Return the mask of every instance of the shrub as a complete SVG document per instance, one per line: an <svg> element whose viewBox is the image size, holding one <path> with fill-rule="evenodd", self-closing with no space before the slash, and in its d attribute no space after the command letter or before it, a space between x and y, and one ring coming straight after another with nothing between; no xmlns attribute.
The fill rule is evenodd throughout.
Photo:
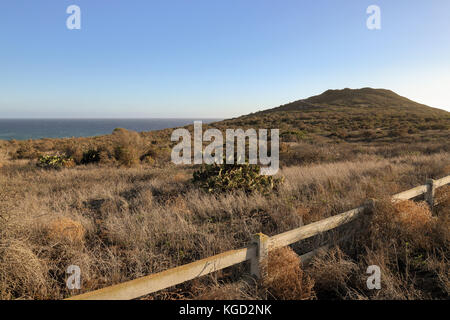
<svg viewBox="0 0 450 320"><path fill-rule="evenodd" d="M445 207L450 208L450 185L447 185L440 188L438 188L436 194L435 198L435 202L438 208L440 209ZM448 166L449 167L450 169L450 166Z"/></svg>
<svg viewBox="0 0 450 320"><path fill-rule="evenodd" d="M156 162L154 158L150 156L147 155L147 156L142 157L141 160L144 163L150 165L154 165Z"/></svg>
<svg viewBox="0 0 450 320"><path fill-rule="evenodd" d="M59 218L52 221L49 225L47 229L49 239L55 242L58 242L74 244L82 244L84 240L85 230L81 224L81 223L68 218Z"/></svg>
<svg viewBox="0 0 450 320"><path fill-rule="evenodd" d="M286 247L269 252L268 267L268 275L266 279L264 279L264 283L271 295L278 299L287 300L305 300L314 298L314 293L313 291L314 283L303 271L301 267L299 258L295 252L289 247Z"/></svg>
<svg viewBox="0 0 450 320"><path fill-rule="evenodd" d="M0 151L0 168L2 168L4 164L7 157L7 156L6 152L2 151Z"/></svg>
<svg viewBox="0 0 450 320"><path fill-rule="evenodd" d="M404 137L408 135L408 132L409 128L403 128L402 127L393 129L389 132L389 136L392 137Z"/></svg>
<svg viewBox="0 0 450 320"><path fill-rule="evenodd" d="M431 226L432 216L431 212L427 204L424 202L419 203L409 200L399 202L394 205L396 212L395 219L403 230L413 236L417 233L422 233L425 231L429 231Z"/></svg>
<svg viewBox="0 0 450 320"><path fill-rule="evenodd" d="M282 133L281 135L281 139L285 142L296 142L300 141L305 138L306 134L302 131L296 130L292 130L294 131L287 131Z"/></svg>
<svg viewBox="0 0 450 320"><path fill-rule="evenodd" d="M349 134L344 128L340 128L336 130L336 136L342 139L348 138Z"/></svg>
<svg viewBox="0 0 450 320"><path fill-rule="evenodd" d="M136 132L120 128L116 128L113 132L113 135L115 142L114 154L117 161L122 165L130 167L138 163L140 159L140 152L144 147L144 143L140 135Z"/></svg>
<svg viewBox="0 0 450 320"><path fill-rule="evenodd" d="M147 152L140 157L140 160L145 163L150 165L154 165L156 161L157 156L157 152L155 148L151 147L152 148L149 148Z"/></svg>
<svg viewBox="0 0 450 320"><path fill-rule="evenodd" d="M377 136L377 134L375 130L367 129L369 130L364 130L362 133L362 137L365 139L370 141L371 140L376 138Z"/></svg>
<svg viewBox="0 0 450 320"><path fill-rule="evenodd" d="M428 207L424 202L419 203L409 200L397 202L393 204L388 201L380 202L376 204L370 227L372 247L380 247L385 242L390 243L397 246L406 248L406 246L412 247L414 250L419 249L428 249L431 244L430 234L433 226L433 221L431 213Z"/></svg>
<svg viewBox="0 0 450 320"><path fill-rule="evenodd" d="M74 160L71 158L66 156L54 155L44 155L39 158L37 166L47 169L54 169L69 168L74 166L75 164Z"/></svg>
<svg viewBox="0 0 450 320"><path fill-rule="evenodd" d="M122 146L117 146L115 149L115 157L118 162L122 165L124 166L131 167L139 162L139 158L136 149L130 146L126 146L120 145Z"/></svg>
<svg viewBox="0 0 450 320"><path fill-rule="evenodd" d="M14 156L14 158L19 159L35 159L39 157L39 152L33 147L31 143L27 142L21 142L19 147L16 152Z"/></svg>
<svg viewBox="0 0 450 320"><path fill-rule="evenodd" d="M100 155L100 151L95 149L89 149L88 151L84 152L81 160L81 164L85 164L96 163L100 162L101 157Z"/></svg>
<svg viewBox="0 0 450 320"><path fill-rule="evenodd" d="M113 153L115 152L105 149L104 149L99 152L99 159L100 157L99 163L102 164L107 165L111 165L116 161Z"/></svg>
<svg viewBox="0 0 450 320"><path fill-rule="evenodd" d="M68 157L72 158L77 164L81 164L83 157L83 152L80 146L77 144L73 142L71 143L70 143L64 148L64 152L67 156Z"/></svg>
<svg viewBox="0 0 450 320"><path fill-rule="evenodd" d="M342 298L348 291L349 282L351 282L351 277L352 273L357 272L358 268L356 264L337 247L325 251L320 252L311 262L308 272L314 279L314 289L319 299L327 299Z"/></svg>
<svg viewBox="0 0 450 320"><path fill-rule="evenodd" d="M211 193L218 193L237 190L241 190L246 193L250 193L255 191L263 193L267 193L273 190L276 190L283 181L283 178L275 178L271 176L265 176L260 174L260 166L256 165L251 165L247 163L243 164L226 164L224 160L224 164L217 164L205 165L199 170L194 172L193 177L193 183Z"/></svg>
<svg viewBox="0 0 450 320"><path fill-rule="evenodd" d="M45 266L34 252L29 244L22 241L12 240L0 239L0 299L32 298L39 299L44 299L46 295L46 285L48 281L46 274Z"/></svg>

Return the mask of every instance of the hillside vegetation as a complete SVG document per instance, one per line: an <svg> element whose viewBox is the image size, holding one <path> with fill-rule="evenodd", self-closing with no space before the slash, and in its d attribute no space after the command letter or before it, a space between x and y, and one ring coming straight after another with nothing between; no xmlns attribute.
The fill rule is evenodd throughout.
<svg viewBox="0 0 450 320"><path fill-rule="evenodd" d="M226 126L235 125L247 127L253 127L280 128L285 140L315 141L318 137L327 138L333 141L362 142L429 142L434 140L449 139L450 119L450 113L443 110L432 108L412 101L400 96L389 90L365 88L354 90L350 89L336 90L329 90L320 95L297 101L272 109L221 122L220 125Z"/></svg>
<svg viewBox="0 0 450 320"><path fill-rule="evenodd" d="M171 130L139 133L117 128L111 135L90 138L50 139L31 141L0 141L0 299L59 299L100 288L171 268L248 244L253 234L262 232L270 236L329 217L361 205L368 197L379 200L373 214L366 219L271 254L268 261L272 271L261 283L244 274L248 265L235 266L212 275L151 295L147 299L448 299L450 291L449 267L450 249L450 187L439 189L437 206L430 210L420 199L392 204L387 200L390 195L423 184L427 178L438 179L450 174L449 113L417 104L388 91L370 89L346 90L328 91L321 95L273 109L209 125L220 128L281 128L281 171L272 179L261 179L254 167L176 166L170 162ZM368 291L365 286L367 265L378 264L383 272L382 291ZM66 270L69 265L78 265L82 272L82 290L71 291L66 288ZM300 266L297 256L326 242L332 242L331 248L314 259L310 266ZM334 241L344 235L351 236L342 242Z"/></svg>

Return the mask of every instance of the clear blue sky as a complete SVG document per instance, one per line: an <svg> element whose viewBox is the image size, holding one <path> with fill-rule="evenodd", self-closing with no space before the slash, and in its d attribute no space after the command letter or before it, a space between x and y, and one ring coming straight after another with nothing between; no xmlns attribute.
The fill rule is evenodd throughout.
<svg viewBox="0 0 450 320"><path fill-rule="evenodd" d="M320 93L330 88L365 87L387 88L422 103L450 110L450 0L341 0L219 0L38 0L0 0L0 117L232 117L272 107ZM382 30L368 30L366 26L366 9L372 3L381 7ZM73 3L81 7L81 30L66 29L67 7Z"/></svg>

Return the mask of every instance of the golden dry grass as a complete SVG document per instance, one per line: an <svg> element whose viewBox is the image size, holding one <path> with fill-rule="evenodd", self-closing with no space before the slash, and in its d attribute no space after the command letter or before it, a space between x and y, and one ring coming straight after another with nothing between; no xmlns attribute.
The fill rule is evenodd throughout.
<svg viewBox="0 0 450 320"><path fill-rule="evenodd" d="M312 288L314 287L314 283L309 276L304 273L301 267L299 256L289 247L285 247L273 251L269 253L268 264L268 275L266 279L264 279L264 284L273 298L284 300L307 300L315 298Z"/></svg>
<svg viewBox="0 0 450 320"><path fill-rule="evenodd" d="M207 286L200 287L196 287L194 291L196 300L253 300L259 298L258 294L253 288L252 290L253 285L251 283L240 280L232 283L215 283L211 285Z"/></svg>
<svg viewBox="0 0 450 320"><path fill-rule="evenodd" d="M424 202L416 202L409 200L395 203L394 206L395 210L394 215L394 222L398 223L400 228L406 232L412 235L416 233L429 231L431 227L432 218L432 214L428 205Z"/></svg>
<svg viewBox="0 0 450 320"><path fill-rule="evenodd" d="M450 185L446 185L436 190L435 201L437 205L439 208L450 207Z"/></svg>
<svg viewBox="0 0 450 320"><path fill-rule="evenodd" d="M237 192L218 195L207 194L196 188L188 181L194 168L188 167L138 165L132 168L101 165L89 165L53 171L39 169L29 160L6 160L0 171L0 238L7 243L20 243L21 252L26 252L31 258L24 258L26 253L4 260L14 254L3 250L0 255L1 267L0 299L26 298L33 299L47 298L60 299L73 293L65 288L66 268L70 265L79 265L82 270L82 293L171 268L222 252L246 246L254 233L273 235L334 215L358 206L367 198L382 198L424 183L427 178L439 178L448 164L449 154L441 152L429 155L413 155L389 158L371 155L358 160L282 168L279 174L285 176L285 182L279 193L266 196ZM268 296L241 283L236 287L236 282L241 276L236 274L225 283L206 286L213 292L209 297L219 294L221 285L230 297L255 298L295 298L280 288ZM28 267L20 269L20 276L11 271L21 258L40 268ZM207 289L195 291L194 287L190 295L201 294L208 298ZM448 233L441 222L440 241ZM302 298L307 297L299 291L294 296ZM292 268L293 275L304 271ZM444 215L439 213L439 220L444 221ZM433 223L432 232L437 230Z"/></svg>
<svg viewBox="0 0 450 320"><path fill-rule="evenodd" d="M50 240L54 242L61 242L63 243L68 242L75 245L81 245L84 241L84 237L86 232L81 223L65 217L55 219L48 225L47 230L47 235Z"/></svg>
<svg viewBox="0 0 450 320"><path fill-rule="evenodd" d="M331 299L339 295L344 296L346 295L348 290L347 285L352 274L358 270L357 264L350 259L343 251L337 247L329 250L320 252L312 261L310 267L309 265L308 273L312 276L315 283L314 287L314 291L320 295L319 298Z"/></svg>
<svg viewBox="0 0 450 320"><path fill-rule="evenodd" d="M365 227L360 230L356 241L349 241L341 246L325 252L314 258L307 272L315 282L314 290L319 299L375 299L379 300L402 299L447 299L449 295L449 244L448 240L450 227L449 215L440 213L438 218L432 216L430 210L423 202L404 201L393 204L388 200L377 202L371 219L365 220ZM382 278L382 290L368 290L365 284L367 278L366 268L371 265L380 266Z"/></svg>
<svg viewBox="0 0 450 320"><path fill-rule="evenodd" d="M0 295L2 299L15 299L44 298L47 291L48 281L46 270L47 267L45 261L41 260L33 251L27 242L18 240L8 240L2 239L0 242Z"/></svg>

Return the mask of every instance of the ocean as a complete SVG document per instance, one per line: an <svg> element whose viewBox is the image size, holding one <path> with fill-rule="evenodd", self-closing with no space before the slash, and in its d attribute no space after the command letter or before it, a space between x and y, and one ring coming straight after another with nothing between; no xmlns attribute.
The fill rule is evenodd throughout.
<svg viewBox="0 0 450 320"><path fill-rule="evenodd" d="M116 128L123 128L139 132L165 129L178 127L186 125L193 124L194 119L0 119L0 140L22 140L48 138L88 137L109 134ZM204 123L210 123L221 119L195 119L195 121L200 120Z"/></svg>

